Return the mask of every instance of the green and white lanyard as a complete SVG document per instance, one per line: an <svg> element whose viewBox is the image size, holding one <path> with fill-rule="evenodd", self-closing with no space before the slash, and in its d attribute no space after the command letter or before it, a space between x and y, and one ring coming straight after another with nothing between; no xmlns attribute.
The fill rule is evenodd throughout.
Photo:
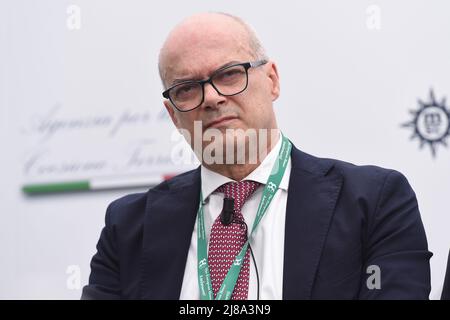
<svg viewBox="0 0 450 320"><path fill-rule="evenodd" d="M262 219L274 196L277 191L286 169L292 148L291 142L282 134L282 144L277 158L274 164L270 175L264 188L263 193L252 228L250 235L235 259L228 272L216 296L216 300L230 300L239 275L244 257L248 247L250 238ZM207 255L207 245L204 221L203 200L202 192L200 192L200 202L197 215L198 217L198 280L200 291L200 300L214 300L214 294L211 281Z"/></svg>

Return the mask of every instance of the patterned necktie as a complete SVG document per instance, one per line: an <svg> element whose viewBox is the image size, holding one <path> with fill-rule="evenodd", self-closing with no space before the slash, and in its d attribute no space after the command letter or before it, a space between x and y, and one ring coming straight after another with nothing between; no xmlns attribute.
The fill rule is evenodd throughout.
<svg viewBox="0 0 450 320"><path fill-rule="evenodd" d="M219 215L212 226L209 247L208 258L214 295L216 296L224 279L236 256L242 248L247 238L247 230L242 224L234 223L227 225L223 225ZM241 209L248 197L257 189L260 183L252 181L229 182L219 187L216 191L223 193L225 198L234 198L234 218L238 220L244 221ZM245 255L243 264L231 298L233 300L246 300L248 295L250 268L249 259L250 250L248 249Z"/></svg>

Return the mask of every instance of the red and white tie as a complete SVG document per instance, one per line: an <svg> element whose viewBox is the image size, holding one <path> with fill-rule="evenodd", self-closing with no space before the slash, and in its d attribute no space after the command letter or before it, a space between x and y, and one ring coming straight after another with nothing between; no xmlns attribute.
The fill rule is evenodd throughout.
<svg viewBox="0 0 450 320"><path fill-rule="evenodd" d="M209 245L208 258L214 295L216 296L224 279L236 256L242 248L247 238L246 229L242 224L234 223L227 225L223 225L219 215L212 225ZM241 209L248 197L250 197L260 184L260 183L252 181L229 182L219 187L216 192L224 193L224 198L234 198L234 217L238 220L244 221ZM248 249L245 255L241 270L231 298L233 300L246 300L248 295L250 268L250 262L249 260L250 250Z"/></svg>

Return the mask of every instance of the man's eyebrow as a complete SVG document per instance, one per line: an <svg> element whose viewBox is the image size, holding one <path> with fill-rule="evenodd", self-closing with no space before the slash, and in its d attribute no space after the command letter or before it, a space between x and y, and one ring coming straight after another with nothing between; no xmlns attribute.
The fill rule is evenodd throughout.
<svg viewBox="0 0 450 320"><path fill-rule="evenodd" d="M198 81L203 79L204 78L195 77L191 78L185 77L187 78L176 78L172 81L171 86L173 86L180 83L191 81ZM235 64L242 63L238 61L230 61L220 66L213 71L209 76L218 70Z"/></svg>
<svg viewBox="0 0 450 320"><path fill-rule="evenodd" d="M217 68L213 73L216 71L221 69L232 65L242 63L239 61L231 61L229 62L224 64Z"/></svg>

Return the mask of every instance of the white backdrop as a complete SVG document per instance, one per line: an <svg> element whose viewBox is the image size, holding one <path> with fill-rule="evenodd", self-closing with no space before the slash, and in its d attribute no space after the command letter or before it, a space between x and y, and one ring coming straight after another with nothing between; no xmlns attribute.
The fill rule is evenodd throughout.
<svg viewBox="0 0 450 320"><path fill-rule="evenodd" d="M280 127L299 148L318 156L337 158L358 164L373 164L399 170L406 175L417 194L430 248L434 253L432 260L432 300L440 297L450 242L450 212L447 198L450 190L450 148L438 144L434 158L427 143L420 149L420 139L409 140L414 129L400 126L412 120L411 110L419 110L418 99L429 102L431 88L438 102L450 96L450 1L386 1L244 1L124 1L97 0L49 1L1 0L0 5L0 94L1 138L0 247L0 299L78 299L89 275L89 264L102 227L107 204L121 195L146 189L135 189L28 196L21 191L23 185L35 182L70 181L95 177L158 177L187 169L167 160L174 144L170 139L173 128L162 112L161 87L157 71L157 58L160 47L169 30L184 17L200 11L224 11L240 16L254 26L270 55L278 64L281 81L281 96L275 104Z"/></svg>

